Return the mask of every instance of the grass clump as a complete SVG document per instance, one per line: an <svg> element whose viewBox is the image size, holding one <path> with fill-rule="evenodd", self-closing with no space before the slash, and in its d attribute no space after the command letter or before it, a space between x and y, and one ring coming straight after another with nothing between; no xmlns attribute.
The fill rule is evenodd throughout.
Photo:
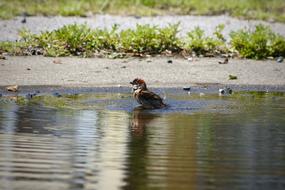
<svg viewBox="0 0 285 190"><path fill-rule="evenodd" d="M179 24L170 25L166 27L160 28L156 26L144 25L139 25L134 29L119 30L119 26L115 24L111 30L103 29L93 29L85 25L71 24L53 31L42 32L41 34L33 34L26 30L20 31L21 40L16 42L0 42L0 53L8 52L12 55L37 55L42 54L46 56L73 56L92 57L98 55L113 58L123 57L127 55L134 56L142 56L152 54L166 54L193 53L205 56L217 56L221 55L228 56L240 55L240 57L255 59L264 59L270 57L274 57L285 56L285 38L275 33L268 27L261 25L256 26L255 31L245 30L239 30L230 34L229 42L226 41L222 33L224 26L222 25L217 26L212 36L206 36L204 32L201 28L197 28L187 33L187 38L181 38L177 37Z"/></svg>
<svg viewBox="0 0 285 190"><path fill-rule="evenodd" d="M224 29L224 25L218 25L214 33L214 36L212 37L205 36L204 32L201 28L197 27L194 30L187 33L186 45L186 49L194 52L199 55L213 56L218 54L225 53L228 51L225 41L226 41L223 35L222 34L222 30Z"/></svg>
<svg viewBox="0 0 285 190"><path fill-rule="evenodd" d="M71 24L73 25L67 25L57 30L49 32L43 32L38 35L36 35L24 30L20 32L21 41L16 43L8 42L0 44L0 49L4 52L8 52L17 54L18 50L24 50L23 52L19 51L19 55L25 54L29 55L40 54L47 56L67 56L71 55L89 57L93 55L97 52L103 53L110 53L115 52L137 54L157 54L163 52L161 51L170 50L176 52L180 49L179 44L180 42L176 35L178 31L178 24L167 26L169 27L159 28L155 26L143 25L137 25L136 29L129 29L118 32L118 25L115 24L111 30L103 29L92 29L85 25Z"/></svg>
<svg viewBox="0 0 285 190"><path fill-rule="evenodd" d="M93 30L86 25L81 25L73 24L71 25L67 25L57 30L49 32L43 32L38 35L34 35L26 32L21 34L23 40L26 44L30 44L32 50L34 48L40 49L45 56L55 56L53 57L62 56L67 56L71 55L82 56L86 57L90 56L95 52L103 49L110 50L114 50L117 43L118 38L115 33L116 28L115 27L110 31L106 30L98 29Z"/></svg>
<svg viewBox="0 0 285 190"><path fill-rule="evenodd" d="M136 29L128 29L120 32L120 46L122 51L129 53L142 53L155 54L160 53L167 50L174 52L178 52L180 49L180 41L177 36L179 23L174 25L169 25L168 27L160 28L155 26L145 25L137 25Z"/></svg>
<svg viewBox="0 0 285 190"><path fill-rule="evenodd" d="M274 57L280 56L284 56L285 54L285 38L280 35L276 34L268 27L261 25L257 25L254 31L246 30L240 30L231 33L231 45L234 49L238 51L241 56L246 58L261 59L262 59L273 56Z"/></svg>
<svg viewBox="0 0 285 190"><path fill-rule="evenodd" d="M0 54L7 52L11 55L24 55L24 52L26 48L25 43L19 42L13 42L7 41L9 42L0 42Z"/></svg>
<svg viewBox="0 0 285 190"><path fill-rule="evenodd" d="M233 75L229 75L229 80L237 80L239 78L237 76Z"/></svg>

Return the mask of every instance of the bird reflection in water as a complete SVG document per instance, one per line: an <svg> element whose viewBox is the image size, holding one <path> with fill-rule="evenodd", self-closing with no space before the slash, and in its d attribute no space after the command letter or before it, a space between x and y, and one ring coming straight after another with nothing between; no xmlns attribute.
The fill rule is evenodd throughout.
<svg viewBox="0 0 285 190"><path fill-rule="evenodd" d="M136 136L140 136L144 135L146 128L147 125L153 120L157 117L156 115L151 113L147 110L146 110L141 106L134 108L133 113L132 111L131 126L131 130L132 134Z"/></svg>
<svg viewBox="0 0 285 190"><path fill-rule="evenodd" d="M128 142L128 150L129 154L127 162L127 174L124 180L126 184L122 189L126 190L133 189L141 189L141 187L145 187L145 184L148 184L149 175L147 171L147 166L149 161L147 156L149 151L149 141L148 132L150 124L158 117L158 115L151 113L150 110L146 110L141 106L135 108L131 114L130 121L130 134L131 132L130 138Z"/></svg>

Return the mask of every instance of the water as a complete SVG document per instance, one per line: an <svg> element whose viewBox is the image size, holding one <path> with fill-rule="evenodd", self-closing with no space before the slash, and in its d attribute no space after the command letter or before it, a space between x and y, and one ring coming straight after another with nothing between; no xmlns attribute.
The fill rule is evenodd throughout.
<svg viewBox="0 0 285 190"><path fill-rule="evenodd" d="M34 102L16 102L5 97L0 99L0 190L21 189L21 190L40 189L63 190L68 189L207 189L285 189L285 97L283 93L239 93L229 96L220 96L213 94L200 95L174 94L167 96L168 108L161 110L143 110L136 108L136 104L129 94L89 94L76 97L63 97L55 100L51 99L41 98Z"/></svg>

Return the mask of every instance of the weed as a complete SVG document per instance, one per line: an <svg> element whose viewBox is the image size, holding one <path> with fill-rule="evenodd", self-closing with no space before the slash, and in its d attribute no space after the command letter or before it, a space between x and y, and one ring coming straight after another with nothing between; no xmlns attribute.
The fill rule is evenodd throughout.
<svg viewBox="0 0 285 190"><path fill-rule="evenodd" d="M201 28L197 27L193 30L187 33L188 38L186 44L186 49L193 51L197 54L200 55L200 54L207 55L214 55L227 52L226 44L225 43L225 39L221 32L224 28L224 25L221 25L217 26L215 31L214 33L214 37L209 37L205 36L204 32Z"/></svg>
<svg viewBox="0 0 285 190"><path fill-rule="evenodd" d="M155 54L163 52L161 51L169 50L173 52L176 52L180 50L180 42L177 36L179 23L174 25L170 25L164 28L159 28L155 26L145 25L137 25L136 29L129 29L125 30L120 33L120 38L121 50L128 53L146 53Z"/></svg>
<svg viewBox="0 0 285 190"><path fill-rule="evenodd" d="M83 56L92 56L93 53L99 51L115 52L138 53L145 53L158 54L165 50L176 52L180 50L179 46L180 42L176 35L178 31L178 24L173 25L163 28L159 28L155 26L143 25L137 25L137 28L133 30L132 29L124 30L119 33L117 24L113 26L112 30L108 31L107 29L92 29L85 25L78 25L74 24L70 25L67 25L57 30L49 32L43 32L39 35L35 35L25 30L20 31L21 43L18 45L20 49L23 48L29 53L26 54L34 54L32 51L39 48L45 56L66 56L70 55ZM0 49L5 52L14 52L15 50L10 47L15 43L8 42L0 44Z"/></svg>
<svg viewBox="0 0 285 190"><path fill-rule="evenodd" d="M0 54L3 53L7 52L11 55L25 55L25 53L24 53L27 48L26 45L26 43L20 42L11 42L7 41L9 42L0 42Z"/></svg>
<svg viewBox="0 0 285 190"><path fill-rule="evenodd" d="M270 28L262 25L257 25L254 31L246 30L240 30L231 33L231 43L232 47L238 51L242 57L249 58L259 59L263 59L272 56L284 56L285 54L285 41L284 37L274 33Z"/></svg>
<svg viewBox="0 0 285 190"><path fill-rule="evenodd" d="M45 32L37 36L36 37L35 39L39 46L40 47L44 49L44 55L51 56L65 56L74 54L75 55L81 55L83 51L84 53L86 50L86 44L92 37L91 29L85 25L81 25L71 24L73 25L68 25L61 28L57 30L50 32Z"/></svg>
<svg viewBox="0 0 285 190"><path fill-rule="evenodd" d="M98 51L102 49L107 49L114 50L117 43L118 37L114 34L117 28L115 25L111 31L97 29L93 30L86 25L81 25L73 24L71 25L67 25L57 30L49 32L43 32L38 35L33 35L26 31L22 31L20 35L24 43L29 44L30 49L38 48L42 49L42 53L46 56L54 56L52 57L73 55L80 56L91 56L93 52Z"/></svg>
<svg viewBox="0 0 285 190"><path fill-rule="evenodd" d="M269 57L274 57L285 56L285 38L280 35L274 33L270 28L260 25L253 31L245 30L241 30L231 33L230 44L226 43L225 39L222 33L224 26L222 25L217 26L212 37L208 37L201 28L196 28L188 33L186 39L178 38L177 36L179 24L172 25L162 28L156 26L144 25L137 25L136 29L118 30L118 25L114 25L111 30L103 29L92 29L85 25L71 24L73 25L67 25L54 31L46 32L39 34L33 34L26 30L20 31L21 40L16 42L0 42L0 53L8 52L12 55L35 55L42 54L46 56L68 56L72 55L86 57L91 57L99 54L111 58L120 58L130 54L132 55L159 54L164 52L179 53L182 51L189 52L193 52L207 56L213 56L237 51L241 57L257 59L263 59Z"/></svg>
<svg viewBox="0 0 285 190"><path fill-rule="evenodd" d="M229 75L229 80L237 80L237 76L233 75Z"/></svg>

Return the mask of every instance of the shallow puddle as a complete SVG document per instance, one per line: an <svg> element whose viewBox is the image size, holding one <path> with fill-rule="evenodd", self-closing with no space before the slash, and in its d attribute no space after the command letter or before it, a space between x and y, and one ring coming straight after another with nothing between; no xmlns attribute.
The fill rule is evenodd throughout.
<svg viewBox="0 0 285 190"><path fill-rule="evenodd" d="M38 189L139 189L285 189L285 97L283 93L259 93L241 92L228 96L220 96L213 94L168 94L166 100L168 107L160 110L143 110L139 109L129 93L85 93L77 95L64 95L60 98L49 95L37 96L29 100L23 97L0 97L0 189L19 189L23 190Z"/></svg>

